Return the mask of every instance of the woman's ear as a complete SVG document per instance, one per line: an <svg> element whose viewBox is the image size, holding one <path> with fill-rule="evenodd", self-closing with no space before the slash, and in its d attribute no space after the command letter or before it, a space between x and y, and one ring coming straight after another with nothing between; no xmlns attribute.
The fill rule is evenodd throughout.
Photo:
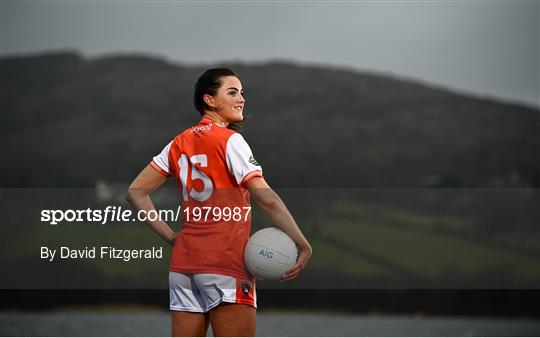
<svg viewBox="0 0 540 338"><path fill-rule="evenodd" d="M214 100L212 96L208 94L204 94L203 97L203 99L206 105L210 107L214 108Z"/></svg>

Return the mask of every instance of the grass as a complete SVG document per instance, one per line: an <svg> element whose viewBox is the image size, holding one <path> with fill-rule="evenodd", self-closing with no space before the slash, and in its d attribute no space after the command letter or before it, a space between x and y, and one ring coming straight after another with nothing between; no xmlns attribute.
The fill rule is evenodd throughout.
<svg viewBox="0 0 540 338"><path fill-rule="evenodd" d="M315 270L336 269L340 271L344 274L353 277L375 277L388 276L392 272L384 267L368 262L365 260L344 252L333 246L329 245L318 239L313 239L311 243L313 250L313 255L308 267L311 270Z"/></svg>
<svg viewBox="0 0 540 338"><path fill-rule="evenodd" d="M497 249L464 239L428 233L417 230L395 228L379 224L372 224L335 219L335 220L320 220L323 234L340 240L344 242L358 247L378 257L392 262L406 269L431 278L442 278L445 271L452 271L467 275L473 276L486 271L504 270L511 274L516 280L535 281L540 280L540 259L535 259L522 255Z"/></svg>
<svg viewBox="0 0 540 338"><path fill-rule="evenodd" d="M390 206L373 204L357 203L346 201L337 201L332 204L331 211L335 214L341 217L351 217L355 219L369 220L381 224L392 226L404 226L426 230L447 230L466 235L471 235L473 231L473 223L469 218L450 215L442 215L414 212L406 209Z"/></svg>

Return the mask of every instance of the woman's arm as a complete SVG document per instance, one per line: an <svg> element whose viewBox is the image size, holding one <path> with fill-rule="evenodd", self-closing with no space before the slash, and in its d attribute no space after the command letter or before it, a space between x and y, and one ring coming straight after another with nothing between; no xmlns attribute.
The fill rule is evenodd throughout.
<svg viewBox="0 0 540 338"><path fill-rule="evenodd" d="M249 191L255 198L259 204L263 213L270 218L272 222L281 228L296 244L300 251L295 265L288 270L282 278L281 282L285 282L296 278L307 263L310 258L312 253L312 249L309 243L297 225L294 219L281 199L270 187L262 177L255 177L248 180L246 184Z"/></svg>
<svg viewBox="0 0 540 338"><path fill-rule="evenodd" d="M143 169L131 184L126 193L125 196L127 200L137 211L141 210L145 210L147 214L151 210L155 210L154 204L150 198L150 193L155 190L164 183L167 177L159 173L149 165ZM146 220L147 225L162 238L173 246L176 238L176 234L167 223L161 220L154 221Z"/></svg>

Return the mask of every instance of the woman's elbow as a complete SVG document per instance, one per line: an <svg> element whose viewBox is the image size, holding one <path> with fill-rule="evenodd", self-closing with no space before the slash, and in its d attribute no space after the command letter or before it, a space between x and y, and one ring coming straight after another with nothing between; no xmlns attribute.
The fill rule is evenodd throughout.
<svg viewBox="0 0 540 338"><path fill-rule="evenodd" d="M141 193L141 192L136 189L130 187L125 193L124 196L127 201L131 204L138 198L140 197Z"/></svg>
<svg viewBox="0 0 540 338"><path fill-rule="evenodd" d="M279 207L280 203L280 200L277 194L273 193L268 195L263 198L258 199L258 203L262 210L273 210Z"/></svg>
<svg viewBox="0 0 540 338"><path fill-rule="evenodd" d="M131 205L133 198L133 194L132 190L129 189L125 192L124 197Z"/></svg>

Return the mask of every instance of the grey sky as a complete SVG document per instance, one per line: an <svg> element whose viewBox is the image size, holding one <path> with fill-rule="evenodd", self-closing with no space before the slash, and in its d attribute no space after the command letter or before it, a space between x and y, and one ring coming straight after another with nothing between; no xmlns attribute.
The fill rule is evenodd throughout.
<svg viewBox="0 0 540 338"><path fill-rule="evenodd" d="M540 53L539 1L425 1L257 2L247 2L115 1L1 1L1 56L8 56L73 48L88 56L132 52L163 56L171 61L189 64L236 60L254 62L278 59L346 67L364 71L389 73L397 76L426 82L468 93L483 95L539 107Z"/></svg>

